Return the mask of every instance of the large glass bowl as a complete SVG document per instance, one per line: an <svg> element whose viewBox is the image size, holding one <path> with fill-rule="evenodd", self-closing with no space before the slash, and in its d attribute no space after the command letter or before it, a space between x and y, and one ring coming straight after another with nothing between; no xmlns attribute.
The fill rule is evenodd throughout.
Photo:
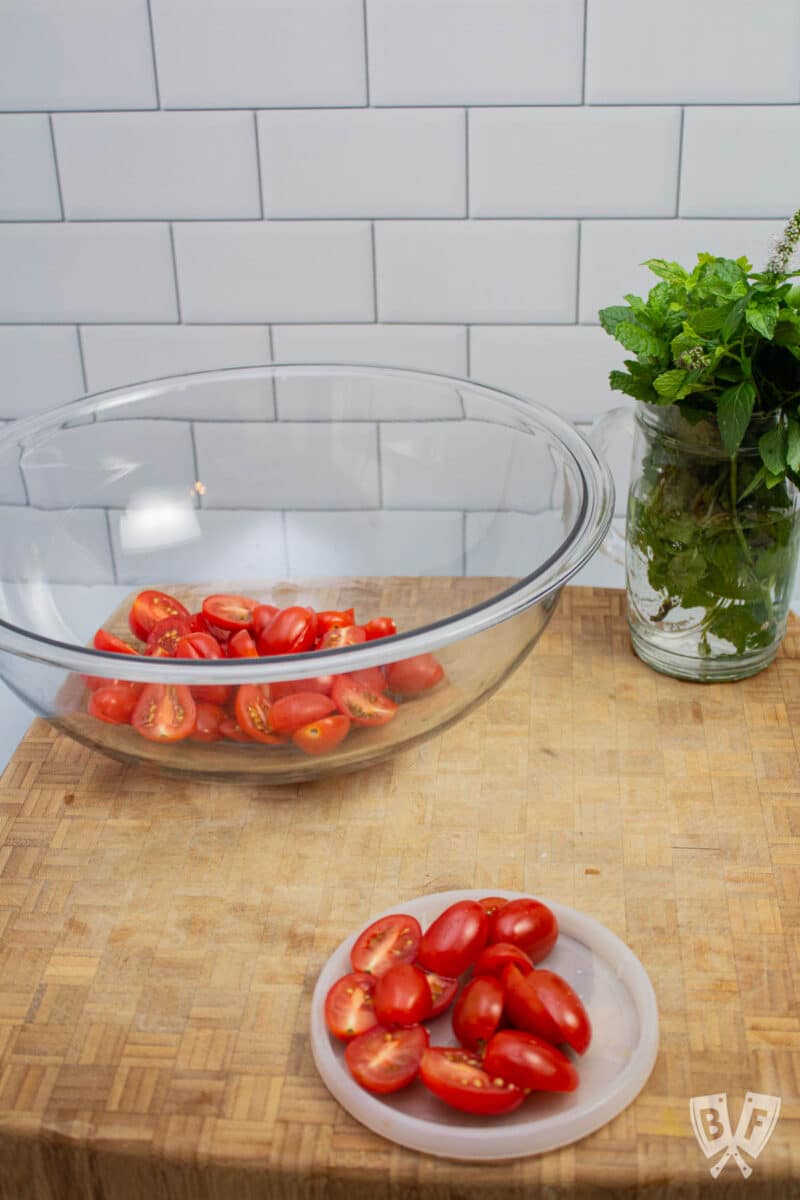
<svg viewBox="0 0 800 1200"><path fill-rule="evenodd" d="M613 514L613 487L608 471L573 427L546 408L475 383L413 371L353 366L281 365L175 377L109 392L9 426L0 434L0 475L5 489L0 538L0 674L29 707L72 737L118 759L142 761L170 772L287 783L360 768L433 736L488 697L531 650L553 613L562 587L599 547ZM147 740L129 725L105 723L88 714L86 677L150 684L227 687L232 702L239 686L344 674L431 653L445 672L436 687L401 702L393 720L379 727L353 726L345 740L324 755L307 755L292 741L281 744ZM391 615L398 635L345 648L259 658L204 660L122 656L92 649L93 634L101 625L131 641L126 618L132 598L145 587L168 591L194 612L208 593L233 592L278 605L354 610L357 623Z"/></svg>

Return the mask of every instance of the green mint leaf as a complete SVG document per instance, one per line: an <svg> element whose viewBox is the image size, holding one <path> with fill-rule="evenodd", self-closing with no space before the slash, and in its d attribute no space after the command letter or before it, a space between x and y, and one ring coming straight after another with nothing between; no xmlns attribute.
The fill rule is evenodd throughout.
<svg viewBox="0 0 800 1200"><path fill-rule="evenodd" d="M685 283L689 278L689 274L680 264L657 258L646 260L642 265L646 266L656 275L670 283Z"/></svg>
<svg viewBox="0 0 800 1200"><path fill-rule="evenodd" d="M683 398L692 391L693 383L690 372L682 369L672 369L658 375L653 382L653 387L664 402L671 403Z"/></svg>
<svg viewBox="0 0 800 1200"><path fill-rule="evenodd" d="M721 307L719 308L701 308L693 309L691 313L691 326L699 335L706 335L718 332L721 328L727 316L727 308Z"/></svg>
<svg viewBox="0 0 800 1200"><path fill-rule="evenodd" d="M769 300L754 296L747 305L745 311L745 321L755 330L768 340L773 338L779 313L779 303L775 300Z"/></svg>
<svg viewBox="0 0 800 1200"><path fill-rule="evenodd" d="M657 336L630 321L622 321L616 326L615 337L625 348L640 356L652 358L659 358L663 344Z"/></svg>
<svg viewBox="0 0 800 1200"><path fill-rule="evenodd" d="M723 341L730 341L739 329L743 319L747 304L745 297L736 301L728 311L720 330Z"/></svg>
<svg viewBox="0 0 800 1200"><path fill-rule="evenodd" d="M741 443L751 418L756 397L756 388L750 380L744 380L723 392L718 401L717 416L722 441L727 453L733 455Z"/></svg>
<svg viewBox="0 0 800 1200"><path fill-rule="evenodd" d="M800 472L800 423L794 419L790 417L788 421L787 440L787 447L786 460L789 467L793 472Z"/></svg>
<svg viewBox="0 0 800 1200"><path fill-rule="evenodd" d="M600 322L604 330L612 336L615 336L617 327L621 321L627 320L630 315L630 310L627 306L619 305L615 305L600 309L599 314Z"/></svg>
<svg viewBox="0 0 800 1200"><path fill-rule="evenodd" d="M782 425L777 425L761 436L758 444L761 458L770 476L783 476L787 463L787 437L786 432ZM769 476L766 485L770 486Z"/></svg>
<svg viewBox="0 0 800 1200"><path fill-rule="evenodd" d="M635 379L625 372L619 371L612 371L609 376L609 381L611 388L639 400L647 402L658 402L658 398L649 382L643 379Z"/></svg>

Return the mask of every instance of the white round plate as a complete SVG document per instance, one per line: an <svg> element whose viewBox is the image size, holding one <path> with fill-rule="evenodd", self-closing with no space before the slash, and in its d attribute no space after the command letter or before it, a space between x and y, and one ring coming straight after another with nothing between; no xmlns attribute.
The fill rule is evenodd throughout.
<svg viewBox="0 0 800 1200"><path fill-rule="evenodd" d="M593 1028L592 1043L583 1057L573 1056L582 1080L574 1093L533 1093L517 1111L498 1118L475 1117L445 1106L418 1081L396 1094L380 1098L364 1090L351 1078L344 1059L345 1044L329 1034L324 1021L324 1001L331 984L352 969L348 955L360 931L379 916L399 911L416 917L424 931L436 917L455 901L493 895L514 899L524 893L482 889L438 893L403 902L369 920L337 948L322 969L313 994L310 1029L311 1047L316 1066L329 1091L351 1115L372 1131L403 1146L440 1157L480 1161L503 1160L538 1154L567 1145L598 1129L626 1108L644 1087L655 1062L658 1045L658 1013L654 991L643 965L626 945L598 921L564 905L543 899L556 914L561 932L555 947L542 964L567 979L586 1006ZM427 1024L431 1045L457 1045L451 1026L452 1009Z"/></svg>

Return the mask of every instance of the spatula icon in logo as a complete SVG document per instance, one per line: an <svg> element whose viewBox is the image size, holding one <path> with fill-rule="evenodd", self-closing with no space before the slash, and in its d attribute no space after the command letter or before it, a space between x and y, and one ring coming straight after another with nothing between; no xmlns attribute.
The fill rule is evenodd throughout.
<svg viewBox="0 0 800 1200"><path fill-rule="evenodd" d="M772 1134L779 1116L781 1104L781 1098L748 1091L735 1133L731 1133L726 1094L693 1097L690 1101L690 1115L695 1136L703 1152L708 1159L720 1154L718 1161L710 1168L711 1176L716 1179L732 1157L746 1180L753 1172L740 1153L743 1149L753 1160L760 1155Z"/></svg>

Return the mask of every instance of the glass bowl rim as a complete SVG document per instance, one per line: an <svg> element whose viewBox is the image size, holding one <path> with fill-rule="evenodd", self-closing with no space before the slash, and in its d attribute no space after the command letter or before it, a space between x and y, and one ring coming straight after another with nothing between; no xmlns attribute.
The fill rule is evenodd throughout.
<svg viewBox="0 0 800 1200"><path fill-rule="evenodd" d="M528 574L484 601L442 619L387 638L346 648L246 659L194 660L125 655L125 677L137 682L198 684L201 676L222 684L272 682L286 678L289 664L292 678L299 679L375 666L433 651L494 626L532 606L560 589L592 557L604 540L614 514L614 485L608 466L569 421L541 403L479 381L413 368L353 363L289 362L181 373L102 390L11 423L0 432L0 453L32 436L63 427L64 422L156 397L180 385L186 387L237 379L273 379L280 374L396 378L445 384L475 392L553 437L568 454L583 486L575 520L560 546ZM112 678L118 675L121 655L46 637L0 618L0 650L64 669ZM420 418L408 417L409 423L418 423Z"/></svg>

